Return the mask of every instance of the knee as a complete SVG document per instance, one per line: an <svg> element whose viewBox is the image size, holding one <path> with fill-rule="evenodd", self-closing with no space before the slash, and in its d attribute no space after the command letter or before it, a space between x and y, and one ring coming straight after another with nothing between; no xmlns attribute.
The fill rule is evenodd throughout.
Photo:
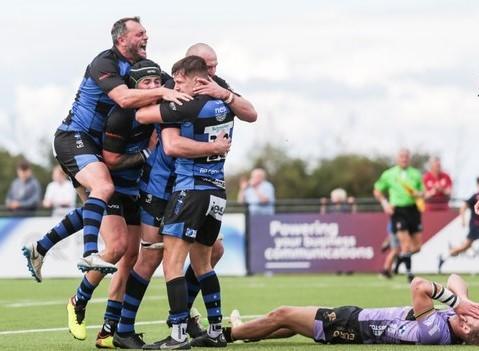
<svg viewBox="0 0 479 351"><path fill-rule="evenodd" d="M111 243L109 243L105 249L105 250L110 257L116 262L118 262L122 257L125 253L127 249L126 240L118 239Z"/></svg>
<svg viewBox="0 0 479 351"><path fill-rule="evenodd" d="M211 264L213 267L219 262L222 257L224 253L224 246L221 244L215 244L215 246L213 248L211 259Z"/></svg>
<svg viewBox="0 0 479 351"><path fill-rule="evenodd" d="M109 181L103 181L97 183L95 189L92 189L91 193L94 193L96 197L103 199L106 203L110 199L113 194L115 190L113 183Z"/></svg>
<svg viewBox="0 0 479 351"><path fill-rule="evenodd" d="M286 323L289 315L291 311L291 307L287 306L282 306L268 313L267 317L272 320L276 323L280 325L282 325Z"/></svg>

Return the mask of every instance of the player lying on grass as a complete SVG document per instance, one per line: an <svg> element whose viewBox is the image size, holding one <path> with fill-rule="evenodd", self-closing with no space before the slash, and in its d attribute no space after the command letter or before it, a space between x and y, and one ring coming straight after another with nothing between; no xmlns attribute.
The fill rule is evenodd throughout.
<svg viewBox="0 0 479 351"><path fill-rule="evenodd" d="M467 286L463 279L457 275L451 275L448 280L447 288L437 283L416 277L411 283L412 307L372 308L363 309L355 306L344 306L336 308L300 307L281 307L260 318L242 324L237 313L232 313L232 327L225 328L224 334L228 342L239 340L255 341L272 338L285 338L298 334L311 338L320 343L343 344L449 344L470 344L479 345L479 305L468 298ZM450 306L442 311L434 309L434 299Z"/></svg>

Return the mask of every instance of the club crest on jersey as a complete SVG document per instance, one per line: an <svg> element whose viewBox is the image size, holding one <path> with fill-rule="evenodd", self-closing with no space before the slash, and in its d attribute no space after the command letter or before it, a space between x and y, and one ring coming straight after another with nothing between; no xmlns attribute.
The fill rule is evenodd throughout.
<svg viewBox="0 0 479 351"><path fill-rule="evenodd" d="M217 121L220 122L224 121L226 118L228 110L227 107L222 104L221 106L217 107L214 108L214 111L216 118Z"/></svg>
<svg viewBox="0 0 479 351"><path fill-rule="evenodd" d="M185 232L185 236L192 238L196 238L197 232L197 230L192 228L187 228Z"/></svg>
<svg viewBox="0 0 479 351"><path fill-rule="evenodd" d="M170 109L174 111L178 110L177 109L176 106L174 102L170 102L169 105Z"/></svg>

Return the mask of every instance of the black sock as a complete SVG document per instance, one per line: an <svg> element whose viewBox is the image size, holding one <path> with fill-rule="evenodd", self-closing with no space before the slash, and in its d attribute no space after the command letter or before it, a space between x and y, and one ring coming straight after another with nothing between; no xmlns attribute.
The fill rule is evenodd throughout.
<svg viewBox="0 0 479 351"><path fill-rule="evenodd" d="M207 310L208 319L210 326L208 330L208 334L213 337L215 337L221 333L221 322L222 320L221 303L220 286L218 278L214 270L209 272L198 277L202 293L205 306Z"/></svg>
<svg viewBox="0 0 479 351"><path fill-rule="evenodd" d="M191 265L189 265L185 273L185 278L187 283L188 291L188 310L190 310L198 294L201 289L200 284L197 279Z"/></svg>
<svg viewBox="0 0 479 351"><path fill-rule="evenodd" d="M184 277L179 277L168 281L166 284L169 304L170 309L168 317L172 325L171 337L181 342L187 339L186 329L186 325L189 315L187 305L188 301L187 296L187 285Z"/></svg>

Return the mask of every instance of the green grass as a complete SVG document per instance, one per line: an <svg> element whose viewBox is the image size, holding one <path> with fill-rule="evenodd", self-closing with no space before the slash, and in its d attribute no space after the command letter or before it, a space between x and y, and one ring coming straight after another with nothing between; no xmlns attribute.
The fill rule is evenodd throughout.
<svg viewBox="0 0 479 351"><path fill-rule="evenodd" d="M226 316L234 308L238 308L243 315L256 315L263 314L281 305L311 305L334 306L349 304L365 307L397 306L410 304L410 294L404 276L400 276L390 281L383 280L374 275L354 275L348 276L326 275L284 275L269 277L260 276L241 278L221 277L223 311ZM0 350L93 350L97 328L88 329L88 336L86 341L75 341L67 331L23 332L19 334L5 334L6 331L12 331L66 327L66 311L65 307L67 300L75 291L80 281L76 279L48 279L39 284L31 280L0 280ZM398 346L379 345L375 346L365 345L317 345L311 340L299 336L294 338L278 341L263 341L259 343L235 343L228 348L244 351L249 350L306 350L312 348L324 348L330 350L395 350ZM154 279L146 295L144 304L140 308L137 321L142 322L160 321L165 319L168 311L164 281L160 279ZM151 342L162 338L168 334L168 328L162 323L138 325L137 332L144 332L146 341ZM91 302L88 307L86 321L88 327L101 324L105 304L103 300ZM472 298L479 299L479 276L465 276L470 285ZM400 350L440 350L446 348L435 346L415 346L403 345ZM108 280L105 280L96 291L94 297L100 299L105 297ZM447 349L473 349L467 346L447 346ZM446 281L446 276L433 276L433 280ZM196 305L204 315L201 299Z"/></svg>

